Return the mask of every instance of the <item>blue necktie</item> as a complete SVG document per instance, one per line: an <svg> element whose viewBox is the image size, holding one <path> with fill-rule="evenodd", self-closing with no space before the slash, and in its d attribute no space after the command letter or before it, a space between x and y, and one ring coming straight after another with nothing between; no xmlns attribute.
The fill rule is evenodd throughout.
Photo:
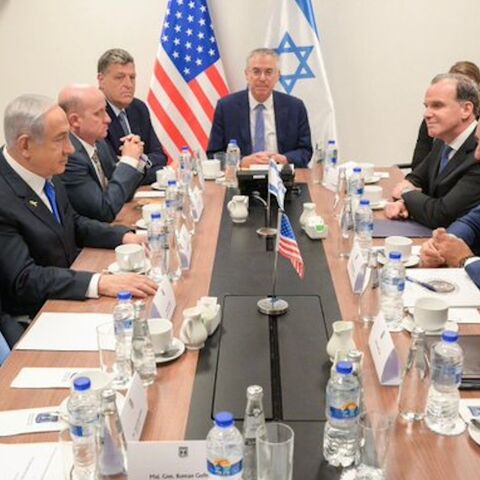
<svg viewBox="0 0 480 480"><path fill-rule="evenodd" d="M440 159L439 173L440 175L447 165L449 160L449 155L453 149L449 145L445 144L442 148Z"/></svg>
<svg viewBox="0 0 480 480"><path fill-rule="evenodd" d="M61 225L61 221L58 209L56 198L55 188L52 182L50 181L45 181L44 190L45 193L49 201L51 208L52 208L52 212L56 220Z"/></svg>
<svg viewBox="0 0 480 480"><path fill-rule="evenodd" d="M5 339L1 333L0 334L0 365L2 365L2 364L9 355L10 353L10 349Z"/></svg>
<svg viewBox="0 0 480 480"><path fill-rule="evenodd" d="M256 116L254 136L254 145L253 152L260 152L265 150L265 133L264 112L265 106L262 104L258 104L255 108L256 112Z"/></svg>
<svg viewBox="0 0 480 480"><path fill-rule="evenodd" d="M131 134L131 131L126 114L124 110L121 110L118 116L119 121L126 136L127 135Z"/></svg>

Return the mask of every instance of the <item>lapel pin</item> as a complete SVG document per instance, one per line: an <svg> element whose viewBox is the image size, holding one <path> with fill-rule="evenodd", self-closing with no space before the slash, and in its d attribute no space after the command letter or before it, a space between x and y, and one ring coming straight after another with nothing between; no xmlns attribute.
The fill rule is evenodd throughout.
<svg viewBox="0 0 480 480"><path fill-rule="evenodd" d="M38 201L33 200L29 200L29 204L34 207L37 207L38 205Z"/></svg>

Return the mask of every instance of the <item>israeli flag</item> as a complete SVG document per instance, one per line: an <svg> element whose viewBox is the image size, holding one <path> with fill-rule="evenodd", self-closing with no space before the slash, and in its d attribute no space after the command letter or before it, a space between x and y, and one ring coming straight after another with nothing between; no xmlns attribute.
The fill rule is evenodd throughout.
<svg viewBox="0 0 480 480"><path fill-rule="evenodd" d="M277 202L279 207L283 212L284 209L284 201L286 190L280 175L280 171L278 166L274 160L270 159L269 165L268 180L268 188L269 192L277 198Z"/></svg>
<svg viewBox="0 0 480 480"><path fill-rule="evenodd" d="M265 45L270 48L275 49L279 56L281 76L279 82L282 90L303 100L307 109L312 133L312 143L314 147L317 145L325 150L328 140L335 140L338 146L333 102L321 52L318 32L311 0L279 0L280 6L273 12L267 29Z"/></svg>

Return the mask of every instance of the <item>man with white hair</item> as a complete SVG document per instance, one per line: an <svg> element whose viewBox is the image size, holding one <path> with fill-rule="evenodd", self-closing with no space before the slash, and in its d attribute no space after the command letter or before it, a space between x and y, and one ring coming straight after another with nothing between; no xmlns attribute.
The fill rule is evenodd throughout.
<svg viewBox="0 0 480 480"><path fill-rule="evenodd" d="M37 95L24 95L15 99L7 106L4 117L4 128L6 143L0 153L0 269L2 273L0 281L0 298L3 310L13 316L28 316L32 318L47 299L59 299L82 300L88 298L96 298L102 295L115 296L119 291L128 290L139 297L155 294L157 286L152 280L136 274L108 275L69 269L82 247L113 248L122 243L141 243L143 239L122 226L113 226L80 216L71 207L62 183L56 176L64 172L68 157L74 150L69 138L70 129L65 113L53 100ZM9 338L10 346L19 338Z"/></svg>

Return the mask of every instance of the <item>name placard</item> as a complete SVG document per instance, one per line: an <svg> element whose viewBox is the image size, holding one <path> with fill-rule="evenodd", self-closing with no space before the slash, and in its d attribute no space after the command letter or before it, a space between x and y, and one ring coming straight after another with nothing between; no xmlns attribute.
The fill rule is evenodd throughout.
<svg viewBox="0 0 480 480"><path fill-rule="evenodd" d="M397 353L390 333L387 326L381 311L373 323L369 338L369 348L372 356L379 381L383 385L395 386L400 384L401 380L400 375L400 361Z"/></svg>
<svg viewBox="0 0 480 480"><path fill-rule="evenodd" d="M190 193L190 197L192 205L192 215L195 222L199 221L203 212L204 206L202 193L199 188L195 187Z"/></svg>
<svg viewBox="0 0 480 480"><path fill-rule="evenodd" d="M206 441L191 441L163 442L129 442L127 450L128 458L128 477L137 480L163 480L167 479L171 480L184 479L208 479L206 456Z"/></svg>
<svg viewBox="0 0 480 480"><path fill-rule="evenodd" d="M186 227L182 224L178 237L179 253L181 264L181 270L189 270L191 265L192 249L192 243L191 236Z"/></svg>
<svg viewBox="0 0 480 480"><path fill-rule="evenodd" d="M171 283L167 276L165 275L159 284L158 289L153 299L152 304L152 316L156 316L170 320L171 320L174 311L176 306L175 294Z"/></svg>
<svg viewBox="0 0 480 480"><path fill-rule="evenodd" d="M122 426L125 436L126 441L139 440L143 429L148 409L147 393L137 372L135 372L126 396L125 401L120 414Z"/></svg>

